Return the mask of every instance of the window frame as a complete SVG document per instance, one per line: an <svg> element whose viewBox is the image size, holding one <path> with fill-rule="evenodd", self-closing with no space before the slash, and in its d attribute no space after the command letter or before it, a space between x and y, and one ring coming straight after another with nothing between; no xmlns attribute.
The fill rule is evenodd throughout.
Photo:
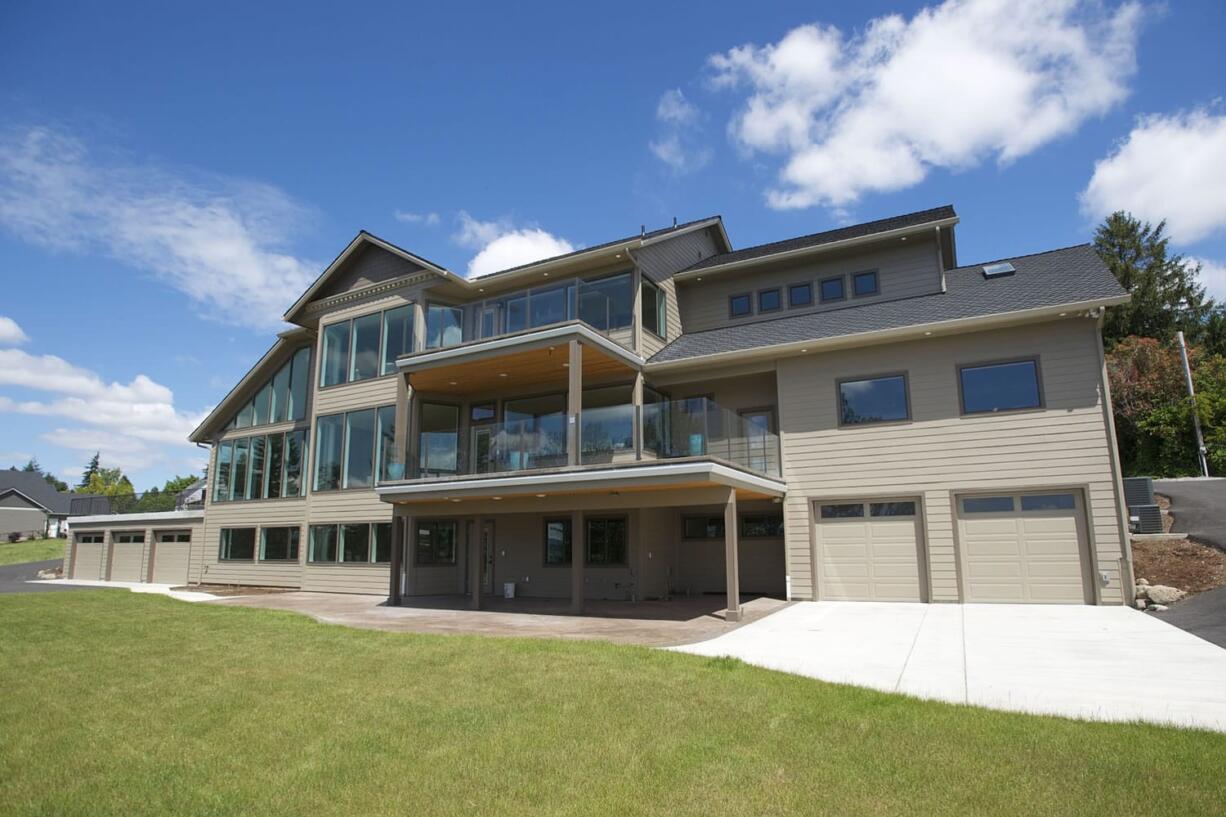
<svg viewBox="0 0 1226 817"><path fill-rule="evenodd" d="M312 493L333 493L351 491L374 491L383 480L380 471L380 428L379 423L380 409L394 408L394 404L376 405L316 416L312 436L314 440L315 456L308 469L304 469L309 476ZM349 415L373 411L373 420L371 428L371 484L367 486L348 486L349 450ZM318 488L319 444L320 420L340 417L339 430L340 435L339 456L340 469L336 488Z"/></svg>
<svg viewBox="0 0 1226 817"><path fill-rule="evenodd" d="M742 292L728 295L728 311L729 319L735 320L753 316L754 302L754 296L752 292ZM745 299L746 305L746 311L738 314L733 308L734 302L741 298Z"/></svg>
<svg viewBox="0 0 1226 817"><path fill-rule="evenodd" d="M819 304L847 302L847 293L846 276L842 274L830 276L820 279L818 283L818 300ZM835 298L826 298L824 288L825 284L834 281L838 281L840 286L840 295Z"/></svg>
<svg viewBox="0 0 1226 817"><path fill-rule="evenodd" d="M629 518L627 514L598 514L589 516L583 515L584 535L584 569L628 569L630 560L630 543ZM591 560L591 523L596 522L609 522L612 521L621 521L625 539L624 546L624 560L616 563L604 563L594 564ZM572 562L574 557L572 540Z"/></svg>
<svg viewBox="0 0 1226 817"><path fill-rule="evenodd" d="M663 340L667 340L667 298L665 290L654 282L644 276L641 280L641 289L645 291L651 290L655 298L654 311L657 328L653 329L647 324L646 317L648 312L644 298L640 298L640 309L643 328L657 338Z"/></svg>
<svg viewBox="0 0 1226 817"><path fill-rule="evenodd" d="M836 412L837 428L857 428L869 426L879 426L897 424L903 424L913 422L913 412L910 396L909 374L907 370L903 370L870 375L856 375L836 379L835 384ZM906 412L906 417L899 419L875 420L857 423L844 421L842 388L844 384L849 383L891 379L902 377Z"/></svg>
<svg viewBox="0 0 1226 817"><path fill-rule="evenodd" d="M461 345L465 342L465 308L463 304L456 304L443 301L426 301L423 305L424 335L423 350L439 350L451 348ZM431 346L430 327L430 311L435 308L456 312L459 316L458 323L460 331L460 338L456 343L448 344L441 343L446 332L446 326L440 326L440 344ZM527 328L531 328L530 303L525 311L528 324Z"/></svg>
<svg viewBox="0 0 1226 817"><path fill-rule="evenodd" d="M284 431L231 437L218 442L213 460L216 472L209 498L209 504L221 504L303 499L306 495L306 484L302 479L302 471L306 469L310 425L302 425ZM302 445L300 471L298 479L298 493L287 494L291 467L287 454L290 448L288 441L293 436L302 436ZM235 450L239 442L246 443L247 463L244 473L244 493L241 497L233 494L236 472ZM279 496L267 496L272 481L271 458L273 447L271 443L273 439L281 439L278 473L279 481ZM258 486L253 479L256 475L252 453L255 440L264 440L263 469ZM219 491L223 464L228 482L224 497ZM222 463L222 453L228 451L230 456L226 462Z"/></svg>
<svg viewBox="0 0 1226 817"><path fill-rule="evenodd" d="M542 519L542 567L547 568L569 568L573 566L573 522L570 516L547 516ZM562 523L565 527L565 543L570 555L565 561L553 562L549 561L549 526L555 523Z"/></svg>
<svg viewBox="0 0 1226 817"><path fill-rule="evenodd" d="M1017 357L959 364L955 365L955 375L958 391L960 416L997 416L1047 410L1046 397L1043 380L1041 359L1039 355ZM1036 386L1037 405L997 410L987 410L967 411L966 406L963 374L965 370L1011 365L1021 363L1033 363Z"/></svg>
<svg viewBox="0 0 1226 817"><path fill-rule="evenodd" d="M145 530L126 530L124 531L116 531L112 533L112 542L115 544L146 544Z"/></svg>
<svg viewBox="0 0 1226 817"><path fill-rule="evenodd" d="M270 525L266 526L260 526L257 541L256 557L259 563L295 564L299 563L301 551L301 525ZM294 556L285 558L269 558L264 555L266 548L266 533L270 530L288 530L297 534L296 540L292 541Z"/></svg>
<svg viewBox="0 0 1226 817"><path fill-rule="evenodd" d="M786 529L786 518L782 511L765 510L767 511L746 511L738 516L738 534L740 539L755 540L781 539L785 537ZM753 517L779 517L779 533L758 535L746 532L747 521Z"/></svg>
<svg viewBox="0 0 1226 817"><path fill-rule="evenodd" d="M723 514L688 514L682 516L682 526L681 539L685 541L722 541L725 537ZM688 535L686 524L692 520L702 521L709 531L712 522L717 522L720 532L716 535L705 535L697 537Z"/></svg>
<svg viewBox="0 0 1226 817"><path fill-rule="evenodd" d="M218 562L233 562L256 563L258 553L258 543L257 538L258 526L236 526L232 527L219 527ZM252 540L252 552L250 557L233 557L224 555L228 544L232 547L232 542L227 542L227 534L231 534L235 531L242 531L251 530Z"/></svg>
<svg viewBox="0 0 1226 817"><path fill-rule="evenodd" d="M815 303L814 298L815 294L812 280L792 283L787 285L787 297L789 309L800 309L813 307ZM793 298L793 290L804 287L808 293L808 302L800 303L795 302Z"/></svg>
<svg viewBox="0 0 1226 817"><path fill-rule="evenodd" d="M459 528L459 520L452 518L440 518L436 519L423 519L414 521L415 528L413 534L413 565L419 567L438 567L449 568L458 566L458 555L460 548L458 540ZM432 558L428 561L423 561L420 540L420 529L421 525L450 525L453 531L452 544L452 558L448 561L439 561L433 558L433 554L437 552L437 545L432 546Z"/></svg>
<svg viewBox="0 0 1226 817"><path fill-rule="evenodd" d="M315 381L318 390L324 390L391 377L398 373L394 365L391 371L384 371L387 346L387 313L408 309L409 339L409 350L401 354L412 354L418 351L416 341L417 301L404 303L324 324L319 327L318 360ZM358 379L353 378L353 368L356 362L355 327L358 320L376 318L378 326L378 337L375 349L375 375ZM326 358L324 347L324 339L328 329L342 325L348 326L343 380L328 384L324 384L324 369ZM461 312L461 330L463 333L463 312ZM423 321L426 314L423 309Z"/></svg>
<svg viewBox="0 0 1226 817"><path fill-rule="evenodd" d="M874 268L851 273L851 296L854 298L866 298L876 296L880 294L880 277L879 270ZM857 290L857 280L865 276L872 275L873 285L873 289L871 292L859 293Z"/></svg>
<svg viewBox="0 0 1226 817"><path fill-rule="evenodd" d="M75 544L105 544L105 532L84 532L79 534L75 534L74 539Z"/></svg>
<svg viewBox="0 0 1226 817"><path fill-rule="evenodd" d="M756 297L757 314L770 314L783 311L784 307L784 298L782 286L775 285L757 290ZM770 308L763 306L762 300L763 296L771 293L774 293L778 299L778 305Z"/></svg>

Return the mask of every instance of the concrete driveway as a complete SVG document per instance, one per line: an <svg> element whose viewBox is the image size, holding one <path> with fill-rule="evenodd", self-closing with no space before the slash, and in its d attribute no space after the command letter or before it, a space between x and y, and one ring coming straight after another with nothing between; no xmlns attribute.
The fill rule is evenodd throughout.
<svg viewBox="0 0 1226 817"><path fill-rule="evenodd" d="M700 655L735 657L755 665L820 679L939 700L1016 711L1111 721L1139 720L1226 731L1226 650L1143 613L1125 607L1054 605L957 605L882 603L802 602L712 640L673 649Z"/></svg>

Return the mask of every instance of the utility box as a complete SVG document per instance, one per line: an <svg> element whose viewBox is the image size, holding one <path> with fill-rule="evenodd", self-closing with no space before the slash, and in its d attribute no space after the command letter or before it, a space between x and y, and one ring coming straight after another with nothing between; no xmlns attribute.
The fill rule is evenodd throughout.
<svg viewBox="0 0 1226 817"><path fill-rule="evenodd" d="M503 595L504 599L515 599L516 584L513 582L505 582L503 586Z"/></svg>

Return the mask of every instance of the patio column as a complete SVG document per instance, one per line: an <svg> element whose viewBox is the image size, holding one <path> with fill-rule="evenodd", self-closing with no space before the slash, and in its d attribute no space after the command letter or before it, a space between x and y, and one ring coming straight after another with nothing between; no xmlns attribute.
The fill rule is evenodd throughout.
<svg viewBox="0 0 1226 817"><path fill-rule="evenodd" d="M738 542L739 532L736 491L730 487L724 509L726 576L726 590L727 596L725 620L731 622L741 621L742 615L739 599L739 575Z"/></svg>
<svg viewBox="0 0 1226 817"><path fill-rule="evenodd" d="M393 480L410 478L408 451L409 442L412 392L408 373L399 373L396 378L395 418L394 423L394 445L389 476Z"/></svg>
<svg viewBox="0 0 1226 817"><path fill-rule="evenodd" d="M571 564L571 613L577 615L582 614L584 603L584 568L586 552L585 533L582 511L572 511L571 520L571 537L572 541Z"/></svg>
<svg viewBox="0 0 1226 817"><path fill-rule="evenodd" d="M392 538L392 544L390 558L390 574L388 604L390 606L398 605L400 601L400 575L402 568L402 553L405 542L406 519L394 511Z"/></svg>
<svg viewBox="0 0 1226 817"><path fill-rule="evenodd" d="M580 431L579 418L582 408L582 347L578 341L572 339L569 343L567 426L568 465L577 465L580 461Z"/></svg>
<svg viewBox="0 0 1226 817"><path fill-rule="evenodd" d="M482 592L481 581L481 571L480 534L478 530L473 535L468 537L469 571L470 603L470 609L477 610L481 609L481 596ZM466 527L460 526L463 530L467 531Z"/></svg>
<svg viewBox="0 0 1226 817"><path fill-rule="evenodd" d="M643 438L643 416L644 379L642 371L636 371L632 392L633 420L633 440L636 460L642 460Z"/></svg>

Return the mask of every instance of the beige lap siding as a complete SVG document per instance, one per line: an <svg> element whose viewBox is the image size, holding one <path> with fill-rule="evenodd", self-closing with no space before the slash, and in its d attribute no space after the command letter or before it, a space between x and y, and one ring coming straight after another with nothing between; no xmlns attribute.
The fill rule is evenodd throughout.
<svg viewBox="0 0 1226 817"><path fill-rule="evenodd" d="M193 542L193 556L199 552L200 571L193 570L193 580L216 584L232 584L296 588L302 585L302 566L306 545L306 500L300 498L241 502L224 502L210 504L206 512L202 540L198 546ZM224 560L220 559L221 529L226 528L256 528L256 555L259 550L259 527L299 527L301 531L299 562Z"/></svg>
<svg viewBox="0 0 1226 817"><path fill-rule="evenodd" d="M788 560L796 598L813 598L813 582L810 502L817 498L922 495L933 601L956 601L960 599L953 502L956 495L964 492L1068 487L1085 490L1094 563L1091 567L1101 602L1122 604L1124 597L1119 570L1122 554L1117 499L1111 461L1111 442L1104 419L1096 321L1073 317L1049 323L787 359L777 364L785 474L789 487L786 508ZM957 365L1039 356L1045 409L960 417ZM913 421L904 423L838 427L837 379L907 371ZM1099 570L1109 575L1106 586L1098 580Z"/></svg>
<svg viewBox="0 0 1226 817"><path fill-rule="evenodd" d="M309 528L304 531L300 546L300 556L303 561L302 590L326 592L387 594L390 577L390 564L373 564L311 563L307 561L309 548ZM309 498L309 524L327 524L392 522L393 512L391 505L381 501L372 489L313 493Z"/></svg>

